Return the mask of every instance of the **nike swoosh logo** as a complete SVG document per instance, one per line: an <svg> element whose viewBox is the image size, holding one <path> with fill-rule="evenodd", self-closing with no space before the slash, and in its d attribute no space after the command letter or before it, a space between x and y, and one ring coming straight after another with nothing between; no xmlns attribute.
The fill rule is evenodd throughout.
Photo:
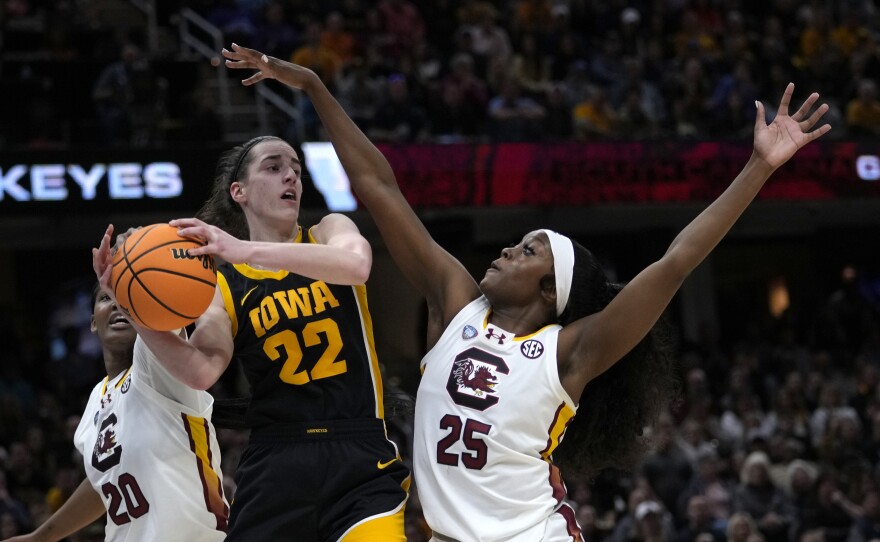
<svg viewBox="0 0 880 542"><path fill-rule="evenodd" d="M252 288L242 297L241 304L243 306L245 301L250 294L258 287L256 286Z"/></svg>
<svg viewBox="0 0 880 542"><path fill-rule="evenodd" d="M386 468L393 463L399 459L397 458L393 458L392 460L385 462L377 461L377 468L381 470Z"/></svg>

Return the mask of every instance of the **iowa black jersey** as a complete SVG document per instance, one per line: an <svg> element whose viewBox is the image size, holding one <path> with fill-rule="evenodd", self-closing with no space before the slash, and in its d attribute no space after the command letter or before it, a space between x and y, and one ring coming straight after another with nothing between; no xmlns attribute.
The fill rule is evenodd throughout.
<svg viewBox="0 0 880 542"><path fill-rule="evenodd" d="M251 387L252 397L247 416L248 426L256 428L277 423L383 417L382 386L364 285L354 286L333 285L285 271L274 272L258 270L245 264L224 263L218 270L218 282L233 328L234 356L241 364Z"/></svg>

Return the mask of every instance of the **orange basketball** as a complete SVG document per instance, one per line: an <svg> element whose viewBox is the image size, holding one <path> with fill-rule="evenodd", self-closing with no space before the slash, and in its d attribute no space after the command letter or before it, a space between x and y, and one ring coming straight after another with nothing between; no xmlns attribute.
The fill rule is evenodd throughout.
<svg viewBox="0 0 880 542"><path fill-rule="evenodd" d="M209 306L214 295L216 284L216 267L211 255L189 256L186 250L204 245L201 240L179 236L176 228L166 224L154 224L140 229L130 235L114 255L114 260L110 283L120 307L124 308L137 323L154 330L165 331L178 329L195 321Z"/></svg>

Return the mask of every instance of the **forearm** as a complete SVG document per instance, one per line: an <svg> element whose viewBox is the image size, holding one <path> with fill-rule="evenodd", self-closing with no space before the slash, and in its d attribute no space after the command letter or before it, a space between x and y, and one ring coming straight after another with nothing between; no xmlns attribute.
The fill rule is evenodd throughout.
<svg viewBox="0 0 880 542"><path fill-rule="evenodd" d="M154 331L133 323L141 338L164 368L181 382L194 389L201 390L207 389L219 379L228 364L229 359L224 360L225 354L222 348L215 345L223 344L221 336L213 337L209 330L196 330L190 342L173 332Z"/></svg>
<svg viewBox="0 0 880 542"><path fill-rule="evenodd" d="M396 182L391 167L384 156L348 116L323 83L316 78L311 84L303 88L311 100L326 130L353 187L360 197L364 198L364 192L383 185L396 187Z"/></svg>
<svg viewBox="0 0 880 542"><path fill-rule="evenodd" d="M60 540L98 520L105 512L104 504L100 496L86 479L79 486L65 503L45 522L35 530L33 536L38 542L54 542Z"/></svg>
<svg viewBox="0 0 880 542"><path fill-rule="evenodd" d="M284 269L300 275L334 284L351 285L365 284L369 276L371 263L369 258L344 248L319 244L285 244L261 242L250 242L248 263L272 269Z"/></svg>
<svg viewBox="0 0 880 542"><path fill-rule="evenodd" d="M723 238L755 197L774 170L764 161L753 154L741 172L720 196L679 233L670 246L664 258L671 258L679 271L686 275L696 267Z"/></svg>

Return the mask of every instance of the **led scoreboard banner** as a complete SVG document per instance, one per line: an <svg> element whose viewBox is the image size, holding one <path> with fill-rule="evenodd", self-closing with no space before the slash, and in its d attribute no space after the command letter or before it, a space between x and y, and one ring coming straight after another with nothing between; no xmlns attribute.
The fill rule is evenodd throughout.
<svg viewBox="0 0 880 542"><path fill-rule="evenodd" d="M496 206L566 207L610 203L667 203L712 200L725 189L746 163L752 151L751 143L714 142L602 142L598 143L449 145L385 145L380 147L393 166L405 197L415 207ZM799 151L796 156L774 174L759 194L757 198L793 201L880 198L880 145L874 142L814 142Z"/></svg>
<svg viewBox="0 0 880 542"><path fill-rule="evenodd" d="M580 142L561 143L378 145L392 165L405 198L416 208L484 207L514 206L561 207L596 205L607 203L668 203L712 200L725 188L745 164L751 152L751 144L728 142ZM95 212L162 212L191 214L199 208L210 192L216 161L223 149L112 150L100 151L48 151L0 152L0 215ZM880 199L880 147L874 142L819 142L807 146L771 178L757 198L790 201L864 199ZM329 143L304 143L302 148L311 183L325 198L306 192L303 206L341 211L352 211L358 204L349 191L348 181Z"/></svg>

